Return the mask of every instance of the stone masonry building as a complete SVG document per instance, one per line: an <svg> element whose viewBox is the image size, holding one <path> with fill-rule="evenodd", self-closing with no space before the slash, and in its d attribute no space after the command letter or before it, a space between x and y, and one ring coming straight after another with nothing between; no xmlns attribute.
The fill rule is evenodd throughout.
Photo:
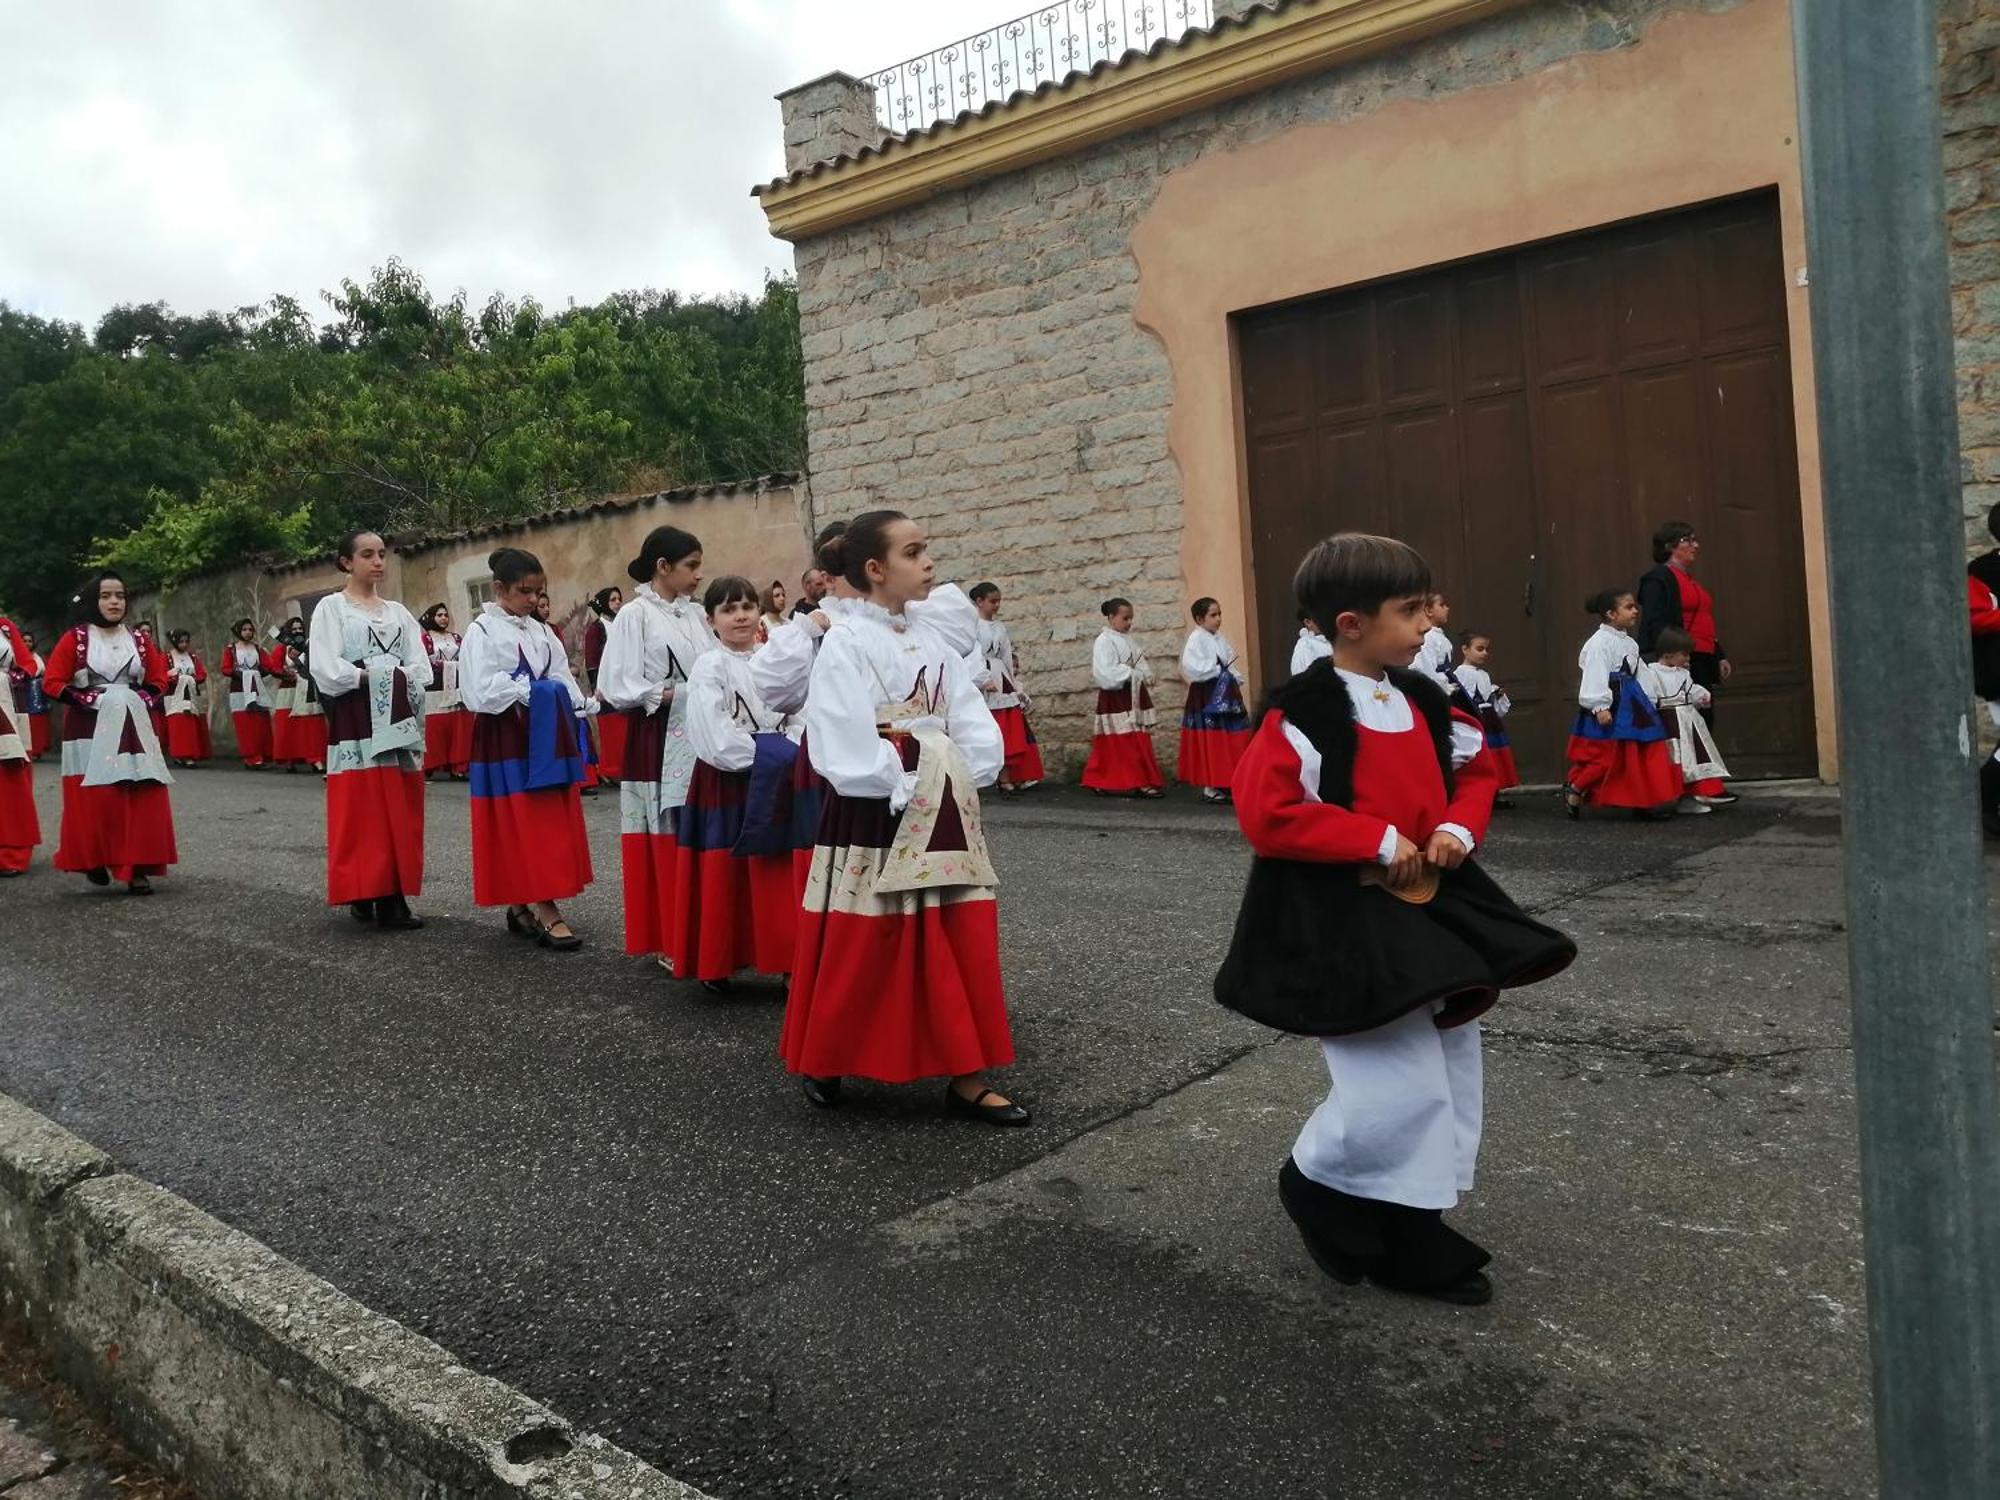
<svg viewBox="0 0 2000 1500"><path fill-rule="evenodd" d="M1748 775L1833 774L1831 683L1794 76L1788 0L1218 0L1192 29L970 108L887 123L878 76L832 74L782 96L788 174L756 190L774 233L794 243L802 312L815 514L823 518L888 504L932 528L946 576L1000 580L1044 739L1075 760L1089 734L1088 648L1104 595L1131 596L1158 673L1169 681L1192 597L1217 595L1261 685L1283 671L1290 643L1289 570L1312 538L1349 525L1397 532L1423 547L1455 602L1454 624L1493 632L1527 769L1550 774L1571 712L1584 594L1642 571L1653 526L1683 516L1699 528L1733 663L1724 748ZM1940 36L1969 538L2000 494L2000 0L1943 0ZM1055 0L1027 24L1062 25L1079 0Z"/></svg>

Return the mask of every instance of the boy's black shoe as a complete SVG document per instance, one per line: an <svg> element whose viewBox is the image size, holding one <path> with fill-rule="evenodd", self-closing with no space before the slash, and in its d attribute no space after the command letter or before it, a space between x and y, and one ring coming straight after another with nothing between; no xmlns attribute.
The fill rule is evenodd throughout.
<svg viewBox="0 0 2000 1500"><path fill-rule="evenodd" d="M1359 1198L1311 1181L1289 1156L1279 1175L1280 1200L1298 1228L1311 1257L1325 1273L1346 1286L1365 1278L1385 1289L1461 1305L1481 1305L1491 1300L1494 1289L1483 1271L1491 1256L1481 1247L1442 1223L1441 1212Z"/></svg>

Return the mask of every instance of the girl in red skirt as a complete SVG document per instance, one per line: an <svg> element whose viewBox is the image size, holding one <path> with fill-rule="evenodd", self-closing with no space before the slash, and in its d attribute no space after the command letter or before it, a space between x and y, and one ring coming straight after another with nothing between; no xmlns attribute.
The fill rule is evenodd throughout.
<svg viewBox="0 0 2000 1500"><path fill-rule="evenodd" d="M254 643L255 627L252 620L243 617L232 626L232 640L222 653L222 663L229 680L229 705L240 758L246 769L257 770L269 760L273 748L270 709L270 690L265 681L265 659Z"/></svg>
<svg viewBox="0 0 2000 1500"><path fill-rule="evenodd" d="M457 781L466 779L471 756L473 715L464 703L460 686L462 637L452 629L451 613L443 603L433 604L422 618L422 646L428 660L430 677L425 704L425 748L422 772L427 779L441 770Z"/></svg>
<svg viewBox="0 0 2000 1500"><path fill-rule="evenodd" d="M715 646L706 615L693 597L700 586L702 555L699 539L677 527L662 526L650 533L626 571L639 588L613 619L600 666L599 691L605 703L626 716L626 735L620 792L625 949L628 955L655 954L663 968L673 970L671 933L676 916L676 821L694 772L695 754L685 728L686 705L681 692L697 660Z"/></svg>
<svg viewBox="0 0 2000 1500"><path fill-rule="evenodd" d="M584 774L574 724L585 699L571 673L562 643L535 615L547 578L538 557L518 548L500 548L488 557L495 592L464 636L459 683L464 702L474 716L470 772L474 901L480 906L506 906L508 929L559 952L583 946L556 903L580 893L593 877L578 788Z"/></svg>
<svg viewBox="0 0 2000 1500"><path fill-rule="evenodd" d="M74 598L76 624L60 638L50 653L45 683L49 694L65 702L62 755L62 819L55 868L81 873L95 886L123 880L133 895L152 894L151 880L178 860L168 789L172 781L152 716L168 684L164 654L124 626L128 595L121 575L105 570L89 578Z"/></svg>
<svg viewBox="0 0 2000 1500"><path fill-rule="evenodd" d="M1481 724L1487 750L1496 775L1498 793L1502 794L1521 784L1505 722L1511 711L1511 699L1504 689L1498 686L1488 672L1492 643L1491 637L1479 631L1466 631L1459 638L1461 660L1452 675ZM1503 795L1496 795L1495 809L1506 809L1512 805Z"/></svg>
<svg viewBox="0 0 2000 1500"><path fill-rule="evenodd" d="M1250 726L1234 647L1221 632L1222 610L1215 598L1203 597L1190 607L1194 625L1181 656L1180 669L1189 689L1183 715L1177 775L1182 783L1201 787L1206 803L1228 803L1235 766L1250 738Z"/></svg>
<svg viewBox="0 0 2000 1500"><path fill-rule="evenodd" d="M861 596L834 618L814 663L806 710L808 754L829 787L803 909L781 1044L782 1057L816 1107L837 1105L845 1074L896 1084L949 1075L944 1104L951 1115L997 1125L1024 1125L1029 1112L991 1087L986 1072L1013 1059L1000 973L995 883L982 832L976 787L994 781L1004 758L1000 733L959 652L905 609L931 594L934 566L922 528L896 511L859 516L822 554Z"/></svg>
<svg viewBox="0 0 2000 1500"><path fill-rule="evenodd" d="M710 993L728 993L731 976L740 968L785 975L791 966L799 903L794 878L789 820L790 794L800 726L760 700L749 669L759 623L759 598L749 580L731 575L709 584L702 602L720 646L698 657L686 687L686 728L697 759L686 800L677 816L676 914L669 937L676 975L699 980Z"/></svg>
<svg viewBox="0 0 2000 1500"><path fill-rule="evenodd" d="M199 656L191 651L191 636L187 630L172 631L168 659L169 688L165 704L165 743L169 759L182 768L212 758L212 749L203 696L208 674Z"/></svg>
<svg viewBox="0 0 2000 1500"><path fill-rule="evenodd" d="M13 622L0 615L0 878L18 876L26 870L41 836L34 794L29 734L22 694L17 687L16 669L33 658L31 650Z"/></svg>
<svg viewBox="0 0 2000 1500"><path fill-rule="evenodd" d="M1629 633L1640 615L1635 593L1628 589L1607 589L1589 598L1585 607L1601 621L1580 654L1579 712L1568 747L1569 773L1564 792L1567 815L1575 820L1585 805L1632 809L1640 817L1671 817L1681 793L1681 779L1668 751L1666 725L1638 681L1641 664L1637 643Z"/></svg>
<svg viewBox="0 0 2000 1500"><path fill-rule="evenodd" d="M21 630L18 635L25 650L5 671L14 684L16 704L24 714L29 760L36 763L46 754L50 741L50 722L49 701L43 687L45 663L36 648L36 639L33 631Z"/></svg>
<svg viewBox="0 0 2000 1500"><path fill-rule="evenodd" d="M1099 607L1107 623L1094 644L1092 668L1098 691L1094 737L1081 782L1099 795L1131 795L1155 799L1163 795L1164 779L1155 756L1150 731L1156 717L1149 687L1152 674L1142 648L1130 637L1134 615L1132 603L1121 597L1107 600Z"/></svg>
<svg viewBox="0 0 2000 1500"><path fill-rule="evenodd" d="M1001 731L1005 758L998 785L1003 794L1012 795L1035 787L1045 773L1038 744L1027 716L1029 697L1019 680L1018 659L1007 628L999 619L1003 601L1000 586L990 581L976 584L969 595L978 613L977 642L984 669L979 685Z"/></svg>
<svg viewBox="0 0 2000 1500"><path fill-rule="evenodd" d="M343 537L335 558L349 579L341 592L320 600L314 610L307 656L329 731L326 786L328 905L346 905L357 921L393 930L421 927L407 900L421 892L423 867L425 800L421 766L424 744L423 691L430 672L417 622L402 604L382 598L378 590L386 571L388 548L380 534L359 530Z"/></svg>
<svg viewBox="0 0 2000 1500"><path fill-rule="evenodd" d="M601 706L603 699L598 690L602 656L608 640L608 625L623 606L622 590L614 586L602 589L589 600L592 617L585 630L583 648L586 687ZM622 778L627 723L622 715L615 713L596 715L599 759L598 776L602 782L616 786Z"/></svg>

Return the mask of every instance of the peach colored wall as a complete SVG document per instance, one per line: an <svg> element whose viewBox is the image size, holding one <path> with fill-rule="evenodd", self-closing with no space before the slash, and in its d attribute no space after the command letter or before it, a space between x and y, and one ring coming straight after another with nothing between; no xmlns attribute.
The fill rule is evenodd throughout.
<svg viewBox="0 0 2000 1500"><path fill-rule="evenodd" d="M1662 18L1633 47L1575 55L1514 82L1386 107L1358 118L1298 126L1255 144L1206 155L1170 175L1129 241L1140 274L1136 319L1163 341L1175 388L1168 440L1180 472L1185 514L1181 556L1187 592L1203 579L1246 633L1253 631L1247 483L1230 321L1231 313L1751 190L1777 187L1785 251L1808 605L1812 621L1828 619L1807 292L1800 283L1805 249L1788 0L1754 0L1724 13L1685 11ZM1815 629L1811 646L1821 775L1835 775L1829 632Z"/></svg>

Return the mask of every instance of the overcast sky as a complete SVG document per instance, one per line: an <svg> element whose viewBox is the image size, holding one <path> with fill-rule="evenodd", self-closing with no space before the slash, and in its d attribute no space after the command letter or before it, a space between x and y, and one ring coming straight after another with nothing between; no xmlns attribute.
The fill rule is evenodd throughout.
<svg viewBox="0 0 2000 1500"><path fill-rule="evenodd" d="M532 294L554 307L644 285L704 293L757 289L766 270L790 270L790 246L769 237L748 189L783 169L777 91L838 68L859 74L1008 18L1024 6L1008 0L0 0L0 301L88 324L113 303L164 300L183 312L256 303L284 291L320 311L318 292L396 255L423 273L435 292Z"/></svg>

